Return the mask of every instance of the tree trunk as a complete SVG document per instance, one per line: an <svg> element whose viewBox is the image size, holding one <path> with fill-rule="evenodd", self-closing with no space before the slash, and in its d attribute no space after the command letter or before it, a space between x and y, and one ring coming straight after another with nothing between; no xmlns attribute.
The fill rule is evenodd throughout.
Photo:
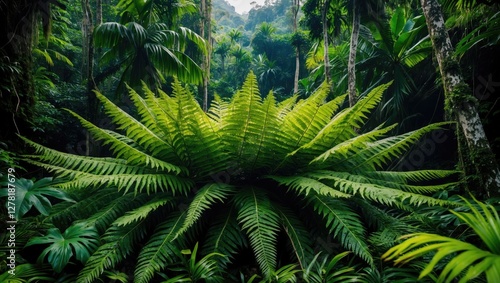
<svg viewBox="0 0 500 283"><path fill-rule="evenodd" d="M98 119L98 108L97 99L93 91L96 87L93 76L94 55L93 40L93 32L94 26L93 21L93 17L89 0L81 0L82 12L83 12L82 23L82 63L82 81L86 84L87 102L87 116L90 122L96 124ZM87 132L86 143L86 155L96 154L93 140Z"/></svg>
<svg viewBox="0 0 500 283"><path fill-rule="evenodd" d="M350 50L348 62L348 83L349 105L352 107L356 102L356 75L355 70L356 56L358 41L360 25L360 16L358 4L356 0L352 0L353 6L353 24L350 45Z"/></svg>
<svg viewBox="0 0 500 283"><path fill-rule="evenodd" d="M27 0L10 1L8 5L0 9L0 84L0 105L1 109L0 120L2 123L0 134L0 141L8 143L10 150L16 147L15 138L16 140L16 133L25 135L29 128L29 122L32 116L32 110L35 100L32 51L33 43L33 37L36 31L36 19L35 12L37 4ZM40 11L45 20L50 11Z"/></svg>
<svg viewBox="0 0 500 283"><path fill-rule="evenodd" d="M202 67L204 71L203 84L203 105L202 107L205 112L208 111L208 88L210 77L210 66L212 45L211 36L211 0L201 0L201 33L201 37L205 39L207 44L207 53L204 55L203 60Z"/></svg>
<svg viewBox="0 0 500 283"><path fill-rule="evenodd" d="M329 44L328 31L328 23L327 16L330 5L330 0L325 0L325 2L322 11L323 38L324 48L324 65L325 79L327 83L330 83L331 81L330 67L330 63L328 51Z"/></svg>
<svg viewBox="0 0 500 283"><path fill-rule="evenodd" d="M484 197L500 196L500 172L493 153L492 152L477 111L471 89L464 81L457 61L453 56L454 50L447 32L441 8L437 0L421 0L421 4L427 24L435 53L438 62L444 88L446 98L445 107L452 112L460 127L469 149L469 157L481 182L480 194Z"/></svg>
<svg viewBox="0 0 500 283"><path fill-rule="evenodd" d="M298 44L295 49L295 64L294 85L294 93L298 93L298 89L300 70L300 47ZM297 26L298 18L298 14L300 7L300 0L294 0L293 7L292 6L293 20L293 32L297 35L298 30Z"/></svg>

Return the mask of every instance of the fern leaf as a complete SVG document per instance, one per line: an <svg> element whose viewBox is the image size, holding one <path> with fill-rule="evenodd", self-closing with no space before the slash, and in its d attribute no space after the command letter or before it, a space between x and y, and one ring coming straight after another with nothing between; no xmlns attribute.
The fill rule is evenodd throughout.
<svg viewBox="0 0 500 283"><path fill-rule="evenodd" d="M400 156L409 149L411 145L415 144L423 135L433 130L439 129L445 125L450 124L450 122L442 122L429 125L414 131L397 136L386 138L373 143L365 149L360 151L355 155L350 157L355 160L360 160L356 157L361 156L362 160L354 169L366 166L372 167L375 166L381 167L381 166L395 157Z"/></svg>
<svg viewBox="0 0 500 283"><path fill-rule="evenodd" d="M326 104L325 101L330 89L327 83L323 83L316 92L311 95L308 99L301 101L284 117L283 130L282 135L284 140L290 148L289 152L291 152L311 141L322 128L327 125L334 113L345 99L345 95L338 97Z"/></svg>
<svg viewBox="0 0 500 283"><path fill-rule="evenodd" d="M65 174L72 174L73 180L60 183L57 186L64 189L77 189L92 186L107 185L116 187L126 193L130 190L133 190L136 194L143 191L145 189L147 194L154 193L160 191L168 191L174 194L186 194L191 188L193 184L193 181L185 178L164 174L124 174L102 175L97 175L67 170L61 167L58 167L36 162L30 162L32 163L53 172L65 172Z"/></svg>
<svg viewBox="0 0 500 283"><path fill-rule="evenodd" d="M161 207L172 202L174 198L170 197L164 197L162 198L155 198L149 202L133 210L128 212L124 215L114 221L113 225L120 227L121 226L125 226L141 220L146 218L149 214L157 210Z"/></svg>
<svg viewBox="0 0 500 283"><path fill-rule="evenodd" d="M141 283L149 282L156 272L161 270L168 264L174 262L176 259L176 255L179 254L179 250L174 240L179 232L186 215L186 212L178 212L178 211L169 214L168 218L162 223L158 225L150 239L142 249L139 255L134 275L135 277L134 282Z"/></svg>
<svg viewBox="0 0 500 283"><path fill-rule="evenodd" d="M125 211L131 210L139 205L143 204L145 199L145 195L135 196L131 192L114 199L105 207L101 209L90 217L85 220L86 224L92 227L96 227L99 231L103 231L107 227L114 221L125 213Z"/></svg>
<svg viewBox="0 0 500 283"><path fill-rule="evenodd" d="M407 171L403 172L391 171L375 171L363 172L363 174L371 178L374 178L384 180L391 182L407 183L412 182L418 183L419 182L426 182L440 179L444 179L463 172L456 170L418 170L416 171Z"/></svg>
<svg viewBox="0 0 500 283"><path fill-rule="evenodd" d="M347 249L353 252L365 261L371 265L373 265L373 258L364 239L365 239L365 230L363 224L356 213L351 210L343 201L316 195L314 196L307 197L308 203L326 220L326 226L337 240Z"/></svg>
<svg viewBox="0 0 500 283"><path fill-rule="evenodd" d="M151 156L119 140L105 131L97 127L80 116L71 110L66 110L76 117L85 128L98 140L104 140L103 145L110 145L110 149L115 153L117 157L126 159L128 163L132 165L145 166L154 169L165 170L169 172L181 173L181 169L177 166L158 159Z"/></svg>
<svg viewBox="0 0 500 283"><path fill-rule="evenodd" d="M207 232L203 249L203 254L220 253L226 255L225 257L218 257L221 266L225 266L232 257L237 252L239 248L246 247L248 244L245 237L242 237L242 232L236 219L236 214L234 206L230 206L229 211L220 211L214 217L213 224L212 222L209 229Z"/></svg>
<svg viewBox="0 0 500 283"><path fill-rule="evenodd" d="M143 148L154 156L156 156L161 159L172 160L174 155L172 147L158 136L152 131L123 110L115 105L103 95L98 92L94 93L103 105L105 111L115 124L119 125L118 129L126 131L126 136L130 138Z"/></svg>
<svg viewBox="0 0 500 283"><path fill-rule="evenodd" d="M38 144L26 138L21 137L27 144L33 147L38 155L25 155L25 161L41 165L37 160L46 164L51 164L62 169L56 172L62 177L74 178L75 172L82 172L100 175L113 174L138 174L146 172L145 168L128 165L126 160L113 158L80 156L78 155L66 153L51 149Z"/></svg>
<svg viewBox="0 0 500 283"><path fill-rule="evenodd" d="M77 279L76 283L91 283L107 270L113 269L116 265L127 257L132 251L134 245L144 239L147 228L147 218L130 225L128 225L123 227L113 226L107 230L102 239L104 242L90 257L87 261L84 267L80 272Z"/></svg>
<svg viewBox="0 0 500 283"><path fill-rule="evenodd" d="M307 196L311 193L311 189L315 193L320 195L334 197L347 198L351 197L351 195L344 193L329 186L314 179L301 176L288 176L290 177L282 176L270 176L270 178L276 180L276 181L292 190L296 191L300 194Z"/></svg>
<svg viewBox="0 0 500 283"><path fill-rule="evenodd" d="M357 135L353 129L354 128L359 128L367 117L366 115L380 102L384 91L388 88L391 83L387 83L379 86L375 88L366 96L352 107L345 110L336 115L333 119L319 131L316 132L316 136L310 141L302 146L301 149L313 150L323 152L332 147Z"/></svg>
<svg viewBox="0 0 500 283"><path fill-rule="evenodd" d="M336 145L330 149L326 151L311 161L311 163L318 162L325 162L327 159L332 158L343 159L347 158L349 153L354 153L358 151L367 147L367 143L376 141L377 139L391 130L395 128L396 124L388 127L382 128L379 127L367 133L359 135L358 136L340 143Z"/></svg>
<svg viewBox="0 0 500 283"><path fill-rule="evenodd" d="M235 160L245 160L248 158L252 159L255 151L254 146L262 128L262 116L263 111L262 100L259 93L257 80L254 74L250 73L243 85L242 89L238 91L231 101L228 109L221 126L221 134L224 143L228 148L232 148L234 153L232 157Z"/></svg>
<svg viewBox="0 0 500 283"><path fill-rule="evenodd" d="M253 188L244 188L239 194L235 196L235 203L238 208L238 215L237 219L241 226L248 236L257 261L264 275L269 278L275 270L277 262L277 252L276 245L279 228L279 216L272 207L270 201L267 196L263 191Z"/></svg>
<svg viewBox="0 0 500 283"><path fill-rule="evenodd" d="M312 243L310 234L304 226L303 224L290 209L282 206L277 207L279 213L284 230L288 237L291 243L293 252L296 258L303 270L314 256L314 251L311 244Z"/></svg>
<svg viewBox="0 0 500 283"><path fill-rule="evenodd" d="M177 236L181 235L197 221L201 216L203 212L208 209L216 202L223 202L227 198L229 194L234 193L235 191L234 187L226 184L218 183L211 183L202 187L196 194L187 211L186 221L184 223L182 227L179 231Z"/></svg>
<svg viewBox="0 0 500 283"><path fill-rule="evenodd" d="M401 191L401 190L370 183L364 176L342 173L331 171L318 171L313 173L308 173L307 176L321 180L327 184L329 179L332 187L338 188L341 191L348 194L361 196L363 198L378 202L380 204L402 208L404 203L406 202L411 205L419 206L423 204L445 206L453 203L423 195L409 192Z"/></svg>

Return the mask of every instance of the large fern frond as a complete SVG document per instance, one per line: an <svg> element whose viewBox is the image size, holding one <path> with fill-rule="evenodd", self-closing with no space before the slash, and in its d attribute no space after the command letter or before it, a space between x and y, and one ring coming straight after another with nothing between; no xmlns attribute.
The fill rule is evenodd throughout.
<svg viewBox="0 0 500 283"><path fill-rule="evenodd" d="M137 243L144 239L147 229L147 218L144 219L130 225L120 227L118 226L111 226L106 232L102 238L103 244L92 254L79 274L77 279L77 283L90 283L99 277L105 271L113 268L130 254Z"/></svg>
<svg viewBox="0 0 500 283"><path fill-rule="evenodd" d="M396 136L386 138L372 143L365 149L349 157L352 160L360 160L361 162L357 163L354 169L363 168L375 168L380 167L385 164L393 158L400 156L426 134L434 130L441 129L441 127L451 123L449 122L442 122L429 125L414 131ZM339 161L337 162L344 162L347 158Z"/></svg>
<svg viewBox="0 0 500 283"><path fill-rule="evenodd" d="M416 206L419 206L423 204L444 206L452 204L451 202L437 199L420 194L408 192L397 189L376 184L374 184L365 177L361 175L356 175L343 172L337 172L324 170L308 173L307 176L329 184L342 192L352 195L358 195L366 199L377 202L384 205L393 206L403 208L405 203Z"/></svg>
<svg viewBox="0 0 500 283"><path fill-rule="evenodd" d="M353 196L340 191L317 180L310 178L302 176L270 176L270 178L277 181L281 185L283 185L289 188L289 190L295 190L296 192L305 196L310 195L311 191L316 194L326 196L337 198L348 198Z"/></svg>
<svg viewBox="0 0 500 283"><path fill-rule="evenodd" d="M228 196L230 194L235 192L235 188L231 185L220 183L211 183L204 186L199 190L189 206L187 211L186 220L183 225L179 232L178 236L185 232L189 228L199 219L204 211L210 208L214 203L219 202L223 202Z"/></svg>
<svg viewBox="0 0 500 283"><path fill-rule="evenodd" d="M153 156L163 160L173 160L175 154L171 145L165 142L164 138L159 136L148 127L142 124L129 114L120 108L118 107L103 95L98 92L94 92L96 96L102 104L105 112L112 120L117 125L119 125L118 130L123 130L126 134L127 137L133 140ZM130 96L134 96L133 90L130 90L131 94ZM150 122L149 125L154 124Z"/></svg>
<svg viewBox="0 0 500 283"><path fill-rule="evenodd" d="M134 282L141 283L146 283L153 277L155 272L159 271L164 268L168 264L173 262L176 260L176 256L179 252L179 248L174 240L185 220L186 212L180 212L178 211L170 213L165 221L158 225L150 239L142 249L138 257L138 260L134 275Z"/></svg>
<svg viewBox="0 0 500 283"><path fill-rule="evenodd" d="M367 117L368 113L377 106L380 101L385 90L389 87L391 83L387 83L374 88L370 93L350 108L343 110L330 120L329 123L322 128L311 141L301 147L302 149L317 150L323 152L342 142L343 142L356 136L358 134L353 130L356 128L360 128Z"/></svg>
<svg viewBox="0 0 500 283"><path fill-rule="evenodd" d="M257 261L264 275L268 278L276 268L277 260L277 250L276 245L279 228L279 216L273 208L269 199L264 191L253 188L244 188L236 195L234 200L238 210L238 215L237 219L246 233L249 239Z"/></svg>
<svg viewBox="0 0 500 283"><path fill-rule="evenodd" d="M102 141L104 145L109 145L111 150L115 153L116 157L125 159L130 165L145 166L153 169L164 170L178 174L182 171L180 167L156 158L128 144L121 141L106 131L89 122L82 117L71 110L67 110L78 119L83 126L98 140Z"/></svg>
<svg viewBox="0 0 500 283"><path fill-rule="evenodd" d="M365 234L366 232L363 224L359 218L359 215L356 213L343 202L339 200L321 196L316 195L307 197L308 203L312 206L317 213L321 215L326 222L326 226L337 240L347 249L353 252L365 261L371 265L373 265L373 258L370 252L367 244L365 240Z"/></svg>
<svg viewBox="0 0 500 283"><path fill-rule="evenodd" d="M126 226L138 221L145 219L149 215L153 212L157 210L161 207L170 203L174 200L171 196L157 196L145 204L128 212L124 215L120 217L113 222L113 225L118 226Z"/></svg>
<svg viewBox="0 0 500 283"><path fill-rule="evenodd" d="M218 253L226 255L223 257L218 257L221 266L225 266L233 257L237 252L237 250L247 246L248 244L245 237L242 237L242 232L236 219L236 210L234 206L230 206L226 211L226 208L214 215L214 218L206 235L205 242L202 250L204 254Z"/></svg>
<svg viewBox="0 0 500 283"><path fill-rule="evenodd" d="M290 241L293 253L300 265L303 270L307 264L314 256L314 251L312 245L311 235L303 224L299 219L294 212L293 212L288 208L280 205L276 206L280 216L282 225L284 228L284 230Z"/></svg>

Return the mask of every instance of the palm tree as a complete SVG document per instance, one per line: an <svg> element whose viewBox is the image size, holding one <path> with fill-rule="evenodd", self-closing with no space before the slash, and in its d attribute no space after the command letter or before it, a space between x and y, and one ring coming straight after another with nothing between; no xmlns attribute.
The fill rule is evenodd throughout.
<svg viewBox="0 0 500 283"><path fill-rule="evenodd" d="M432 51L431 43L427 35L425 20L422 16L419 16L407 19L403 8L397 8L391 18L387 21L379 19L374 21L374 25L372 25L372 37L364 37L361 48L364 54L357 64L358 71L364 75L364 87L367 88L371 85L375 84L381 80L385 82L392 80L394 81L390 91L386 96L380 108L377 123L389 119L390 122L403 121L411 116L405 110L405 100L411 94L416 92L417 88L412 71L417 65L429 57ZM383 74L382 76L374 74Z"/></svg>
<svg viewBox="0 0 500 283"><path fill-rule="evenodd" d="M124 89L125 82L134 87L140 86L142 81L146 82L150 87L159 87L166 76L175 76L182 81L197 84L202 82L203 73L200 67L184 51L189 42L194 43L202 52L206 52L205 41L195 33L187 28L181 27L176 31L170 30L166 25L161 23L151 24L147 27L135 22L130 22L124 25L116 22L109 22L96 27L94 37L96 47L109 48L103 55L101 60L102 64L112 62L123 67L123 72L120 77L117 91Z"/></svg>
<svg viewBox="0 0 500 283"><path fill-rule="evenodd" d="M231 44L226 39L222 39L217 45L214 52L219 55L220 55L221 59L221 76L224 74L225 70L225 60L227 56L228 56L231 49Z"/></svg>
<svg viewBox="0 0 500 283"><path fill-rule="evenodd" d="M200 242L204 243L200 250L202 256L219 253L225 257L214 257L222 270L239 259L235 256L242 250L251 250L265 280L269 280L284 269L278 269L278 253L285 252L290 255L288 261L304 267L313 261L314 238L332 235L344 250L349 250L361 261L373 266L374 260L368 246L363 218L387 215L377 207L406 208L427 204L446 205L450 202L429 197L423 194L440 191L456 184L441 182L442 178L448 178L457 171L433 170L398 172L380 170L382 166L407 149L425 134L444 125L435 124L398 136L384 136L395 126L379 127L360 136L355 130L363 125L389 85L381 85L352 107L338 111L346 96L326 101L330 87L324 84L308 98L297 102L296 96L277 104L271 92L264 100L259 93L256 76L250 73L243 86L230 101L215 100L209 113L203 111L188 89L175 80L172 97L159 90L158 96L145 87L143 96L130 88L130 97L137 109L137 118L122 110L101 94L96 94L118 130L112 131L99 128L73 113L94 136L108 146L115 157L86 157L59 152L25 139L37 152L28 159L33 163L51 171L66 181L58 187L81 192L82 200L71 206L58 207L49 220L59 223L77 220L97 229L100 236L99 247L88 259L75 282L91 282L102 276L105 270L121 269L122 264L135 264L134 282L158 281L158 272L168 272L168 268L177 262L176 255ZM432 181L434 185L418 185L419 181ZM286 240L288 245L278 245L278 238ZM375 223L373 231L385 228Z"/></svg>

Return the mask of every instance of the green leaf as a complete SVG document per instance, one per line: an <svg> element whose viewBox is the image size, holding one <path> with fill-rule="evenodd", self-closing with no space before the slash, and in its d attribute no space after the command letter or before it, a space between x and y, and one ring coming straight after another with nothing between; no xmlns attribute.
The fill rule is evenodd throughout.
<svg viewBox="0 0 500 283"><path fill-rule="evenodd" d="M276 268L277 260L277 252L276 245L279 228L279 216L272 207L270 201L264 192L255 188L245 188L238 193L235 197L235 203L238 208L238 215L237 219L243 229L246 233L249 239L258 263L265 276L269 278Z"/></svg>
<svg viewBox="0 0 500 283"><path fill-rule="evenodd" d="M92 252L97 248L98 242L98 235L95 228L86 226L86 223L77 223L66 229L62 235L58 228L49 229L46 236L33 238L27 243L26 247L33 245L44 244L51 244L38 256L38 261L42 262L45 257L48 256L48 261L56 272L60 273L69 262L70 258L75 255L76 259L84 263L86 262Z"/></svg>

